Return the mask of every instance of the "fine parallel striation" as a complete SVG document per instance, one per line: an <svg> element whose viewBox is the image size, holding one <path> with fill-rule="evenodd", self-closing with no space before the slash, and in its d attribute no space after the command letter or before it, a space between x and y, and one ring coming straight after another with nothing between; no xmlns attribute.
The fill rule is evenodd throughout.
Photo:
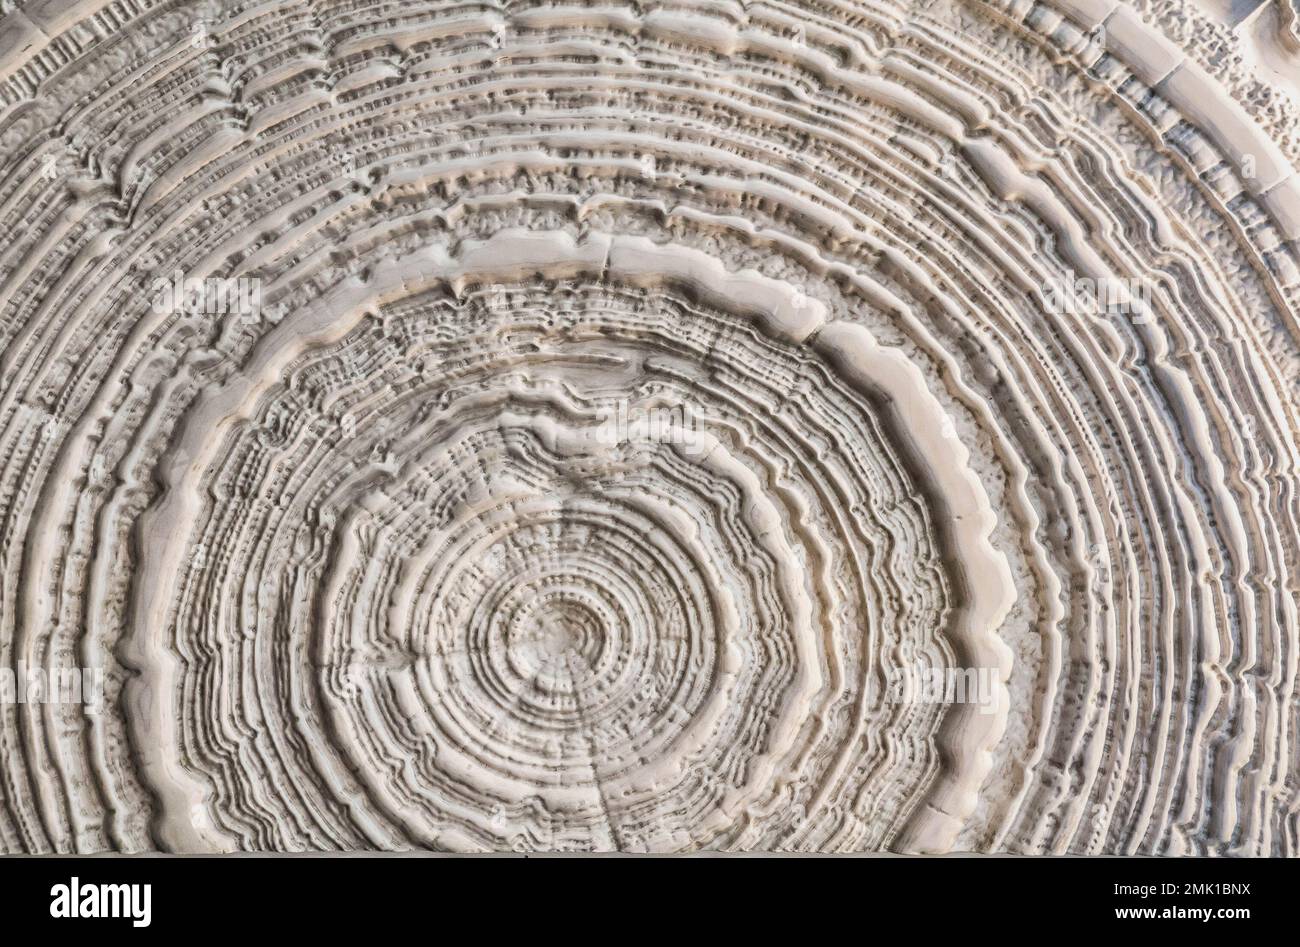
<svg viewBox="0 0 1300 947"><path fill-rule="evenodd" d="M865 851L1293 855L1300 852L1297 668L1300 619L1300 191L1288 118L1300 60L1290 5L1267 21L1259 62L1209 69L1209 38L1161 28L1175 4L1026 0L585 2L4 0L0 9L0 607L0 851ZM26 686L32 668L102 673L102 696L57 701Z"/></svg>

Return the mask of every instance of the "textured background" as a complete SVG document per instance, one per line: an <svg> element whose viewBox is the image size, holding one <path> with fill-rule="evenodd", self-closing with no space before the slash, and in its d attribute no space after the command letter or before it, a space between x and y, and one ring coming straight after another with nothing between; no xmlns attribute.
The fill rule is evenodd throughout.
<svg viewBox="0 0 1300 947"><path fill-rule="evenodd" d="M0 669L102 668L103 701L0 703L0 851L699 850L1296 854L1300 485L1300 177L1300 42L1288 3L1078 0L744 3L161 2L2 1L0 50ZM971 673L976 699L895 692L897 680ZM174 280L206 281L207 296L158 293Z"/></svg>

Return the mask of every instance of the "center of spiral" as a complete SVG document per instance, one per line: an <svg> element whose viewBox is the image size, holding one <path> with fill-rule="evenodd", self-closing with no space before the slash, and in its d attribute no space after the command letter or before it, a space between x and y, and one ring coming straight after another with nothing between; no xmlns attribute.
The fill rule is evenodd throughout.
<svg viewBox="0 0 1300 947"><path fill-rule="evenodd" d="M593 635L593 616L576 603L567 602L543 606L535 617L536 627L535 632L538 644L543 655L553 659L563 659L573 656L582 656L586 651L589 640Z"/></svg>

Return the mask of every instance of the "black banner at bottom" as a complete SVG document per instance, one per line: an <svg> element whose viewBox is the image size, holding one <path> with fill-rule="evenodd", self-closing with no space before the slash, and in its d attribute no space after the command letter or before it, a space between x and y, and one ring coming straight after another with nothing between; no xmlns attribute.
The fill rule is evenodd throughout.
<svg viewBox="0 0 1300 947"><path fill-rule="evenodd" d="M699 856L665 858L609 856L442 856L0 857L0 896L9 917L22 926L37 925L74 936L233 935L244 933L341 937L399 931L428 913L430 937L452 936L454 916L502 937L510 929L605 935L663 927L697 939L713 928L729 940L749 930L767 937L825 935L848 923L868 937L905 927L919 935L994 936L1016 930L1087 932L1098 929L1183 936L1196 926L1204 936L1236 937L1252 926L1289 924L1297 891L1295 864L1284 860L1115 858Z"/></svg>

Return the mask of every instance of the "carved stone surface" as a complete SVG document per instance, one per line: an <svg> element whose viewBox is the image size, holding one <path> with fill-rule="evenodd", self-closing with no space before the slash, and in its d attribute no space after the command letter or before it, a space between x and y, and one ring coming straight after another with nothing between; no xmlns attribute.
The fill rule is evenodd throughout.
<svg viewBox="0 0 1300 947"><path fill-rule="evenodd" d="M1297 854L1300 536L1300 180L1294 171L1300 64L1292 4L1062 0L555 3L1 1L0 50L0 852L490 850Z"/></svg>

